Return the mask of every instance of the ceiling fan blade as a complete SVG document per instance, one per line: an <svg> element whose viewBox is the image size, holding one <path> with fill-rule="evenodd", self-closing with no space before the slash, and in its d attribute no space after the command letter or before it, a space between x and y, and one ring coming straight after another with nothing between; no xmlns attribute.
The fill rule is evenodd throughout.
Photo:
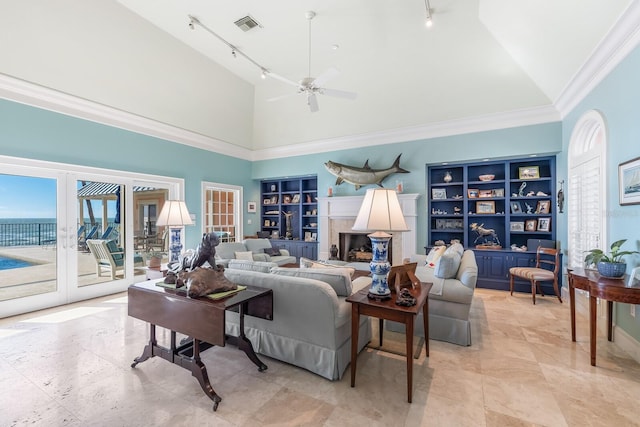
<svg viewBox="0 0 640 427"><path fill-rule="evenodd" d="M290 93L292 94L288 94L274 97L270 98L267 99L268 102L278 101L279 100L284 99L298 95L300 93Z"/></svg>
<svg viewBox="0 0 640 427"><path fill-rule="evenodd" d="M319 111L319 109L316 95L313 93L308 96L307 101L308 104L311 112L315 112Z"/></svg>
<svg viewBox="0 0 640 427"><path fill-rule="evenodd" d="M353 100L357 98L357 93L339 90L323 88L319 91L325 95Z"/></svg>
<svg viewBox="0 0 640 427"><path fill-rule="evenodd" d="M294 86L301 89L301 85L297 82L295 82L284 77L269 71L266 75L269 77L273 78L287 84Z"/></svg>
<svg viewBox="0 0 640 427"><path fill-rule="evenodd" d="M315 79L314 78L313 82L310 84L315 87L320 87L324 85L324 84L335 77L340 74L339 70L333 67L332 67L328 69Z"/></svg>

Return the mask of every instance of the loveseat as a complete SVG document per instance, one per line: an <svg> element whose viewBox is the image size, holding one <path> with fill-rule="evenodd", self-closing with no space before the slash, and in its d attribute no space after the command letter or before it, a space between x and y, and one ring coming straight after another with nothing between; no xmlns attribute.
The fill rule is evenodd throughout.
<svg viewBox="0 0 640 427"><path fill-rule="evenodd" d="M441 264L449 260L442 255L442 263L440 259L435 262L426 255L412 255L409 262L417 262L416 275L421 281L434 283L428 298L429 310L429 338L465 346L471 345L471 331L469 314L477 279L478 269L475 256L473 250L463 250L461 245L457 244L457 250L462 253L457 269L449 274L440 274ZM417 316L414 326L414 334L424 337L422 313ZM384 323L386 329L398 332L404 332L404 324L389 321ZM451 278L443 278L437 276L445 276Z"/></svg>
<svg viewBox="0 0 640 427"><path fill-rule="evenodd" d="M273 321L247 316L244 321L245 333L257 353L303 368L331 380L339 380L350 362L351 336L351 304L345 301L348 295L370 286L370 277L360 277L352 281L348 269L288 268L278 267L276 263L244 260L230 260L224 274L229 280L241 285L252 285L273 290ZM371 322L367 316L360 316L358 352L371 340ZM226 312L226 333L239 336L239 318L236 312Z"/></svg>
<svg viewBox="0 0 640 427"><path fill-rule="evenodd" d="M269 239L263 238L247 239L241 242L224 242L216 246L216 264L220 264L226 267L231 259L237 259L240 257L250 258L250 260L266 262L274 262L280 266L290 263L296 263L296 257L290 255L286 249L279 249L273 248Z"/></svg>

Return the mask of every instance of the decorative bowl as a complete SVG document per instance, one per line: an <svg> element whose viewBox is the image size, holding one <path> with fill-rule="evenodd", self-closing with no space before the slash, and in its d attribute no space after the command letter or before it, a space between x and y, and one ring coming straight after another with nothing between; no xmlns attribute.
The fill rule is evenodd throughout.
<svg viewBox="0 0 640 427"><path fill-rule="evenodd" d="M483 175L480 175L479 178L480 181L492 181L495 177L495 175L491 174L487 174Z"/></svg>

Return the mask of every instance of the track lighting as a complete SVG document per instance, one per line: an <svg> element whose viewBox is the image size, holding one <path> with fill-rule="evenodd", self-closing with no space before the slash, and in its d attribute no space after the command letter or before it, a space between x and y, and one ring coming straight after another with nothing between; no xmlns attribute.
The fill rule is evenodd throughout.
<svg viewBox="0 0 640 427"><path fill-rule="evenodd" d="M236 58L236 50L234 49L232 49L231 53L234 58Z"/></svg>
<svg viewBox="0 0 640 427"><path fill-rule="evenodd" d="M430 28L433 24L432 17L432 11L430 5L429 0L425 0L426 15L426 19L425 23L426 27Z"/></svg>
<svg viewBox="0 0 640 427"><path fill-rule="evenodd" d="M267 71L266 69L262 69L261 77L263 80L266 79L267 75Z"/></svg>

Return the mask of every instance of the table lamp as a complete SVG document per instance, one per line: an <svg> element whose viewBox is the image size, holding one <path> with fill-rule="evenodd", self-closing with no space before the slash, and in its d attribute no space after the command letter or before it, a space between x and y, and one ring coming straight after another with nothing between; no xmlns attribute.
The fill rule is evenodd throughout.
<svg viewBox="0 0 640 427"><path fill-rule="evenodd" d="M179 256L183 247L181 241L181 231L183 226L188 225L194 225L184 201L174 200L166 200L157 219L156 226L168 226L170 230L170 238L169 249L170 253L169 258L169 263L179 262Z"/></svg>
<svg viewBox="0 0 640 427"><path fill-rule="evenodd" d="M368 235L372 243L372 250L373 254L370 266L372 281L368 296L372 299L383 300L389 299L391 293L387 281L387 275L391 267L387 257L387 248L389 240L392 236L387 232L403 232L408 230L395 190L382 189L368 189L366 193L352 230L357 231L376 231Z"/></svg>

